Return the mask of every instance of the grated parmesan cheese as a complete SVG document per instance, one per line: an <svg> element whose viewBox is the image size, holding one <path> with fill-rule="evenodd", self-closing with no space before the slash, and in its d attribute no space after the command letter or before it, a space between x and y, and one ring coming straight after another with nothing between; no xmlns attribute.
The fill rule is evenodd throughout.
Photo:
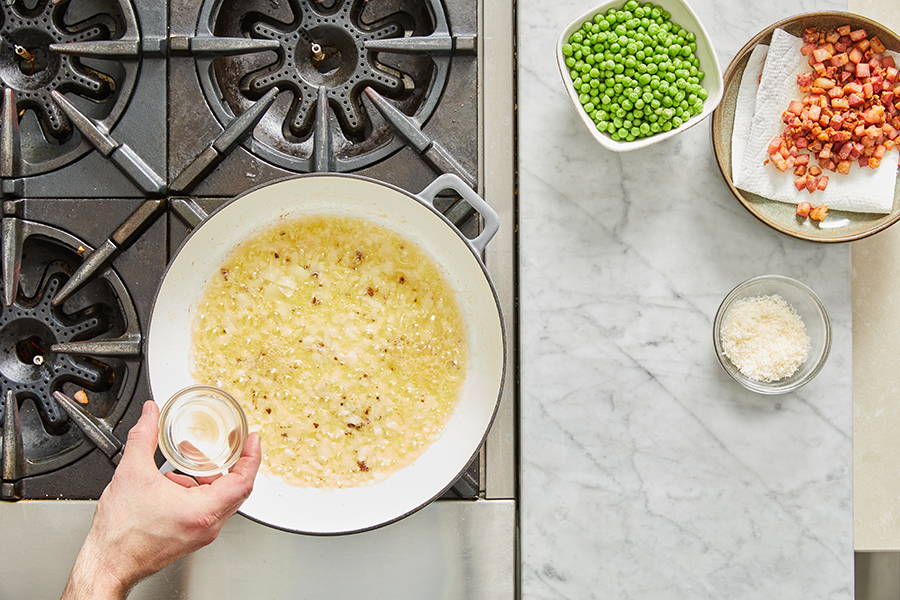
<svg viewBox="0 0 900 600"><path fill-rule="evenodd" d="M740 299L733 303L723 320L720 335L726 356L744 375L753 380L770 383L792 376L808 358L810 343L803 320L791 305L780 295L768 295Z"/></svg>

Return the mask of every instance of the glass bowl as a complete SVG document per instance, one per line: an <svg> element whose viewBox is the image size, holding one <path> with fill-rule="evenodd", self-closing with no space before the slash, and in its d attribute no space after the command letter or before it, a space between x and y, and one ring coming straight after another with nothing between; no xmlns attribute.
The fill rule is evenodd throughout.
<svg viewBox="0 0 900 600"><path fill-rule="evenodd" d="M226 472L239 458L248 433L246 417L241 406L230 394L218 388L204 385L195 385L181 390L170 398L160 411L159 444L160 450L170 465L183 473L195 476L207 476Z"/></svg>
<svg viewBox="0 0 900 600"><path fill-rule="evenodd" d="M784 394L798 389L813 379L821 370L829 354L831 343L831 325L826 309L818 296L811 288L797 280L789 277L769 274L755 277L742 282L730 291L721 304L715 316L713 336L716 355L724 370L736 381L748 390L762 394ZM791 376L774 382L764 382L751 379L741 373L725 354L721 338L721 327L725 316L735 301L743 298L778 294L793 306L804 322L810 341L808 360Z"/></svg>

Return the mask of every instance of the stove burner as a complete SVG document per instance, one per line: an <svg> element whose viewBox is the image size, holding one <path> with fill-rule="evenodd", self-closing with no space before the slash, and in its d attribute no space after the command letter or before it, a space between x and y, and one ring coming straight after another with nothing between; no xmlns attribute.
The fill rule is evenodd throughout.
<svg viewBox="0 0 900 600"><path fill-rule="evenodd" d="M440 0L417 1L413 0L291 0L275 11L267 0L206 0L201 12L197 38L216 36L231 39L249 38L278 43L273 49L222 57L197 56L198 73L208 101L223 126L247 110L270 89L280 90L276 100L244 145L254 153L282 167L301 173L314 170L351 171L376 163L404 145L405 140L395 134L391 124L362 99L365 87L376 90L407 114L424 124L435 108L447 78L452 42ZM422 39L447 41L449 45L422 43Z"/></svg>
<svg viewBox="0 0 900 600"><path fill-rule="evenodd" d="M102 342L92 354L90 345L107 340L140 337L135 308L119 277L111 270L92 280L62 304L53 305L53 298L82 261L78 249L89 250L83 242L64 232L49 226L6 215L3 219L3 290L11 286L14 291L12 303L7 299L0 310L0 387L5 400L0 407L0 420L3 432L3 483L12 484L22 478L48 472L69 464L94 448L53 397L55 391L89 400L81 407L112 429L125 410L133 392L139 364L114 353L105 352ZM15 498L15 485L4 485L0 498ZM17 266L18 279L9 275L8 268Z"/></svg>
<svg viewBox="0 0 900 600"><path fill-rule="evenodd" d="M12 306L4 307L0 317L0 373L6 388L15 390L17 394L35 399L45 427L50 432L58 433L65 424L59 408L51 396L53 390L60 389L65 382L87 389L100 391L104 388L108 389L115 381L114 367L101 362L89 362L79 357L51 352L50 347L55 344L95 337L109 330L110 326L100 305L90 306L73 315L67 315L52 306L51 299L68 276L65 263L54 262L49 265L35 297L26 299L21 292Z"/></svg>
<svg viewBox="0 0 900 600"><path fill-rule="evenodd" d="M21 122L18 135L24 139L15 146L21 154L14 176L25 176L51 170L87 152L91 146L81 143L70 120L53 99L51 93L57 91L80 101L91 117L102 120L110 128L118 120L134 84L135 68L91 50L111 41L137 35L137 23L128 0L95 0L91 2L69 2L62 4L48 0L27 3L23 0L0 3L0 80L5 88L11 90L18 110L16 117ZM15 124L5 119L0 127L15 129ZM88 49L72 53L73 48Z"/></svg>
<svg viewBox="0 0 900 600"><path fill-rule="evenodd" d="M289 90L293 98L285 123L291 134L298 139L307 138L311 129L319 88L325 88L327 99L334 105L343 129L350 136L359 135L366 122L361 110L359 94L353 92L360 86L371 86L395 97L403 88L403 81L398 73L390 73L369 58L364 44L368 41L401 36L402 31L399 25L392 23L375 30L364 29L350 14L351 3L345 3L339 11L331 16L324 16L306 8L290 27L284 29L265 20L256 21L249 27L251 35L278 41L282 50L279 64L246 75L240 87L248 89L251 96L257 97L272 87Z"/></svg>

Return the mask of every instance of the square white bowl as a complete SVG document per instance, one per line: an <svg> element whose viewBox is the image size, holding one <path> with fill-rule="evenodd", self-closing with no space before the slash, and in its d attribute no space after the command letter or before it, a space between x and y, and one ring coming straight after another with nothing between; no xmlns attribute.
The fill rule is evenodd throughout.
<svg viewBox="0 0 900 600"><path fill-rule="evenodd" d="M621 8L628 0L612 0L599 5L572 22L562 33L557 44L557 62L566 92L582 121L596 140L607 149L617 152L624 152L646 147L669 138L699 123L715 110L723 97L723 86L721 68L707 32L698 18L687 2L683 0L652 0L653 4L661 7L671 14L670 20L695 35L697 47L696 54L700 62L700 69L706 74L701 84L708 93L702 112L690 118L679 127L630 142L624 141L615 141L605 133L598 130L595 124L582 107L578 95L573 86L561 47L566 43L574 32L581 28L584 22L590 20L598 13L604 13L611 8Z"/></svg>

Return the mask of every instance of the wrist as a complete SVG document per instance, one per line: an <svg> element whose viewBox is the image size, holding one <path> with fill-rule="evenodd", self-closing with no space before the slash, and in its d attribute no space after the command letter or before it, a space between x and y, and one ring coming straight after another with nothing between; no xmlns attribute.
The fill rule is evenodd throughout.
<svg viewBox="0 0 900 600"><path fill-rule="evenodd" d="M112 570L117 565L113 560L104 557L103 547L96 539L93 530L87 537L77 558L65 590L62 600L124 600L128 591L133 583L124 580Z"/></svg>

